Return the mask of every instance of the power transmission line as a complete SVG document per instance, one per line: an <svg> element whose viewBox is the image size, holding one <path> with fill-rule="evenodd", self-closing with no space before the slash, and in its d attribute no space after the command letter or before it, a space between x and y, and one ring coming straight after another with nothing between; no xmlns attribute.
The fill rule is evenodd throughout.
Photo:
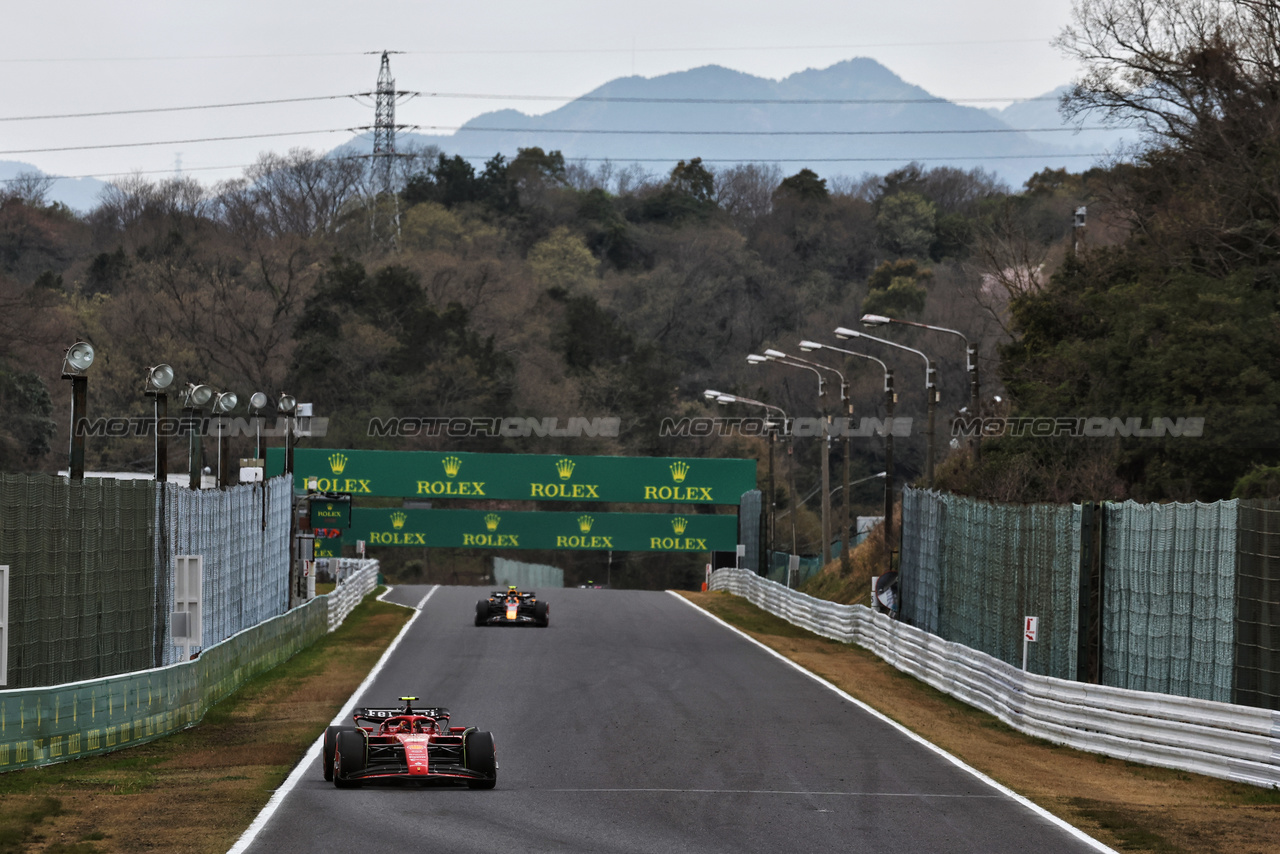
<svg viewBox="0 0 1280 854"><path fill-rule="evenodd" d="M352 95L339 95L304 97L197 105L130 109L74 113L0 117L0 122L26 121L114 116L203 110L252 106L348 99L356 97L365 93L356 93Z"/></svg>
<svg viewBox="0 0 1280 854"><path fill-rule="evenodd" d="M349 128L269 133L156 141L69 146L28 149L0 150L0 155L43 153L106 149L111 149L214 142L296 136L354 132Z"/></svg>
<svg viewBox="0 0 1280 854"><path fill-rule="evenodd" d="M1021 129L1010 128L911 130L858 130L770 131L670 130L653 129L631 130L532 128L500 128L461 126L440 126L394 125L396 129L412 129L441 131L537 134L649 135L695 136L880 136L907 135L957 135L976 134L1069 132L1106 129L1097 127L1071 128L1043 128ZM72 146L5 150L0 150L0 155L24 154L188 144L293 136L341 133L352 133L370 128L337 128L302 131L287 131L267 133L139 142L91 144Z"/></svg>
<svg viewBox="0 0 1280 854"><path fill-rule="evenodd" d="M399 51L407 55L430 56L500 55L519 54L609 54L823 50L856 50L878 48L972 46L995 44L1048 44L1050 40L1045 38L1024 38L1018 39L946 40L938 41L766 46L715 46L647 47L622 46L613 48L500 48L443 50ZM345 51L340 52L268 53L140 56L58 57L7 57L0 60L0 64L31 63L45 64L68 62L127 62L278 59L352 57L366 55L368 51Z"/></svg>
<svg viewBox="0 0 1280 854"><path fill-rule="evenodd" d="M1032 98L919 98L913 99L891 98L839 99L737 98L677 98L606 96L531 95L400 91L396 94L428 98L490 100L642 103L760 105L917 105L1057 101L1057 97L1043 96ZM0 122L8 122L87 118L205 110L376 97L375 91L345 94L207 104L15 116L0 116Z"/></svg>
<svg viewBox="0 0 1280 854"><path fill-rule="evenodd" d="M786 131L716 130L665 130L645 129L623 130L547 128L503 128L464 126L412 126L421 130L536 134L540 133L557 134L676 135L702 136L824 136L964 134L1070 132L1100 130L1107 130L1102 127L1083 127L1078 129L1070 127L1017 129L1013 128L913 130L808 130Z"/></svg>
<svg viewBox="0 0 1280 854"><path fill-rule="evenodd" d="M917 104L1012 103L1059 101L1058 96L954 98L931 97L927 98L858 98L854 99L764 98L711 98L681 97L667 98L640 96L538 95L433 92L422 91L412 93L423 98L529 101L570 101L636 103L716 104L768 105L773 104L818 105L870 105L881 104L890 105Z"/></svg>

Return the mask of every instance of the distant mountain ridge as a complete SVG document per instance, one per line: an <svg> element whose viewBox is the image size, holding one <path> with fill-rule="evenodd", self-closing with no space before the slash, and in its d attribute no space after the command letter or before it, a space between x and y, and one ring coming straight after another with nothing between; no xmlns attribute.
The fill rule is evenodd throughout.
<svg viewBox="0 0 1280 854"><path fill-rule="evenodd" d="M399 145L435 145L449 155L460 154L479 163L499 152L511 158L518 148L535 146L563 152L568 159L606 158L621 166L637 161L654 173L665 173L677 160L699 157L723 167L734 161L777 163L790 175L807 166L823 176L884 174L916 159L928 166L948 165L963 169L984 168L1016 188L1043 168L1087 169L1095 159L1078 155L1106 153L1137 137L1120 131L1045 132L1015 133L1009 129L1070 128L1057 113L1057 101L1065 86L1034 100L1019 102L1002 109L981 109L938 100L925 89L908 83L874 59L854 58L820 69L807 69L776 81L713 65L651 77L631 76L612 80L578 99L538 116L507 109L480 114L451 134L401 133ZM57 179L47 197L83 213L93 209L106 182L93 178ZM0 160L0 182L39 169L27 163ZM372 137L365 133L336 148L334 153L371 152ZM672 131L667 134L605 133L603 131ZM838 104L777 102L850 101Z"/></svg>
<svg viewBox="0 0 1280 854"><path fill-rule="evenodd" d="M1065 128L1055 100L1019 102L997 112L937 100L929 91L908 83L873 59L855 58L821 69L808 69L775 81L714 65L649 78L629 77L612 80L579 99L539 116L508 109L481 114L451 134L401 134L402 143L435 144L447 153L479 160L533 146L562 151L568 159L607 158L619 165L642 160L654 172L664 171L678 160L777 162L789 173L807 166L824 175L885 173L913 160L968 169L979 167L995 173L1017 188L1034 172L1049 167L1078 171L1092 166L1092 159L1073 155L1100 153L1115 145L1116 132L1085 136L1059 130L1037 133L1008 132L1022 128ZM777 102L806 100L856 102L835 104ZM369 151L368 140L353 140L351 147ZM671 131L666 134L631 134L627 131Z"/></svg>
<svg viewBox="0 0 1280 854"><path fill-rule="evenodd" d="M96 207L99 194L108 184L96 178L87 178L57 178L50 187L46 198L51 202L59 202L80 213L85 213ZM23 173L45 174L35 166L26 162L0 160L0 182L8 181ZM4 187L0 183L0 191Z"/></svg>

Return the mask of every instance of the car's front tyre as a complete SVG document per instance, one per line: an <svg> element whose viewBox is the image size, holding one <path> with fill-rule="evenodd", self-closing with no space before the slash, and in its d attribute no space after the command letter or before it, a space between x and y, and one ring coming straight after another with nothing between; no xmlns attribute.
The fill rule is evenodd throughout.
<svg viewBox="0 0 1280 854"><path fill-rule="evenodd" d="M474 731L467 734L464 743L466 768L485 775L485 779L470 779L467 784L470 789L493 789L496 785L497 766L495 742L491 733L483 731Z"/></svg>
<svg viewBox="0 0 1280 854"><path fill-rule="evenodd" d="M336 734L332 776L335 786L339 788L354 788L360 786L360 780L349 779L350 775L364 770L367 762L367 740L363 732L354 728L345 728Z"/></svg>

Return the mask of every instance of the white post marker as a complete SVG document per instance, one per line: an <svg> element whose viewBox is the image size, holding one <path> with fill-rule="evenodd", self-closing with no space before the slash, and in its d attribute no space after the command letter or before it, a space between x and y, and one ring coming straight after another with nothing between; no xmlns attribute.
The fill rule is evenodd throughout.
<svg viewBox="0 0 1280 854"><path fill-rule="evenodd" d="M1028 643L1037 641L1038 627L1038 616L1024 616L1023 658L1022 667L1024 673L1027 669L1028 657Z"/></svg>
<svg viewBox="0 0 1280 854"><path fill-rule="evenodd" d="M705 583L708 590L711 582L712 568L712 564L706 564Z"/></svg>

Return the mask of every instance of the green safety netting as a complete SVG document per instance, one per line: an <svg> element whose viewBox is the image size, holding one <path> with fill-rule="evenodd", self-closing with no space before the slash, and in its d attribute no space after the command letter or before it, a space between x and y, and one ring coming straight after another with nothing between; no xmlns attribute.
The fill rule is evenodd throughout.
<svg viewBox="0 0 1280 854"><path fill-rule="evenodd" d="M1022 663L1024 617L1038 617L1038 640L1028 648L1028 669L1039 674L1068 679L1076 678L1076 638L1080 529L1079 507L1042 505L1014 506L907 488L903 497L903 543L900 568L901 616L921 628L1018 666Z"/></svg>
<svg viewBox="0 0 1280 854"><path fill-rule="evenodd" d="M1280 710L1280 501L1245 500L1239 502L1238 525L1237 607L1236 622L1234 693L1233 702L1248 705Z"/></svg>
<svg viewBox="0 0 1280 854"><path fill-rule="evenodd" d="M1225 702L1232 700L1236 602L1237 500L1203 504L1140 504L1130 501L1105 505L1102 684Z"/></svg>
<svg viewBox="0 0 1280 854"><path fill-rule="evenodd" d="M287 605L290 488L285 478L223 490L194 491L170 485L161 490L153 481L92 478L74 482L58 476L0 474L0 565L9 566L8 665L5 686L11 688L55 685L146 669L179 660L181 651L169 642L169 621L173 606L174 555L203 556L203 642L206 647L284 611Z"/></svg>
<svg viewBox="0 0 1280 854"><path fill-rule="evenodd" d="M64 478L39 475L4 474L0 476L0 564L9 566L8 657L7 686L14 687L63 683L154 667L157 631L155 600L156 569L153 533L153 482L94 479L72 482Z"/></svg>

